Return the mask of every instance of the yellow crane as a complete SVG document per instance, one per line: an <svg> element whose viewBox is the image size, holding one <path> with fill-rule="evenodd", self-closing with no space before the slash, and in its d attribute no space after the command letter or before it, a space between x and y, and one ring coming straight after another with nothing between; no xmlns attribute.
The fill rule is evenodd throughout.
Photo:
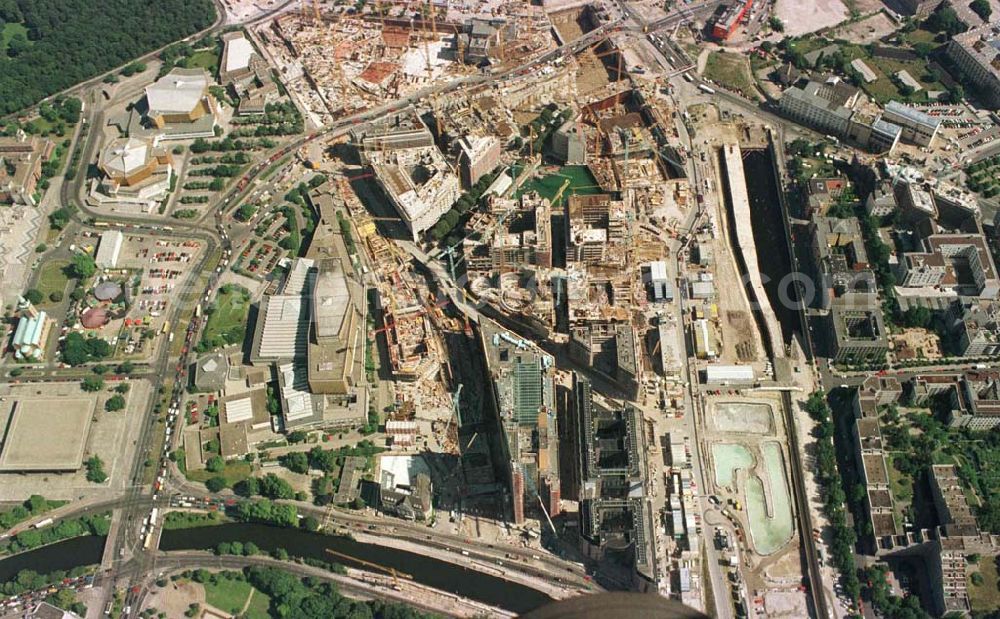
<svg viewBox="0 0 1000 619"><path fill-rule="evenodd" d="M325 549L326 552L336 557L347 560L384 573L390 575L393 579L394 584L398 584L398 579L413 580L412 575L399 571L394 568L384 566L329 549Z"/></svg>

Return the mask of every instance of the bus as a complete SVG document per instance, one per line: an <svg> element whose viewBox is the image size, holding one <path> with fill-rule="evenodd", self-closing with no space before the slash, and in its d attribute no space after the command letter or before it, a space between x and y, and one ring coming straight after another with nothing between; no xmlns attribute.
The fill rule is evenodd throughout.
<svg viewBox="0 0 1000 619"><path fill-rule="evenodd" d="M698 88L704 92L710 94L715 94L716 91L712 88L704 84L699 84Z"/></svg>

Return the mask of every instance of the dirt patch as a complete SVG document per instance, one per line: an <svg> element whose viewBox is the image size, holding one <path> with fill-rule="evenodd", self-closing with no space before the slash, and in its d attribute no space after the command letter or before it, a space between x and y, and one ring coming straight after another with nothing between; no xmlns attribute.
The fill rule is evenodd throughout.
<svg viewBox="0 0 1000 619"><path fill-rule="evenodd" d="M840 0L777 0L774 12L783 22L785 26L784 36L798 36L834 26L848 18L849 14L847 6Z"/></svg>
<svg viewBox="0 0 1000 619"><path fill-rule="evenodd" d="M726 311L725 316L728 329L728 334L732 339L733 346L739 361L752 361L756 358L757 352L756 342L754 336L754 325L750 314L742 311Z"/></svg>
<svg viewBox="0 0 1000 619"><path fill-rule="evenodd" d="M204 606L205 602L204 588L199 584L188 581L180 581L176 582L169 582L165 588L155 588L153 593L147 599L147 608L154 608L165 613L167 617L183 617L191 603L198 603Z"/></svg>
<svg viewBox="0 0 1000 619"><path fill-rule="evenodd" d="M836 28L831 34L834 38L843 39L862 45L877 41L896 30L896 26L885 13L879 12L865 19Z"/></svg>
<svg viewBox="0 0 1000 619"><path fill-rule="evenodd" d="M564 42L568 43L582 36L592 28L590 21L585 12L585 8L578 8L551 14L550 20Z"/></svg>

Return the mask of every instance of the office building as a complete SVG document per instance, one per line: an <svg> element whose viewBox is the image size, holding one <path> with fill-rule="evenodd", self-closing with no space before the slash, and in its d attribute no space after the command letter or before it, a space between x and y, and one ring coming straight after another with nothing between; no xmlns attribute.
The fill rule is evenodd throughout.
<svg viewBox="0 0 1000 619"><path fill-rule="evenodd" d="M48 139L28 135L19 129L15 136L0 136L0 203L9 203L35 206L38 195L38 184L42 177L42 165L51 157L56 145Z"/></svg>
<svg viewBox="0 0 1000 619"><path fill-rule="evenodd" d="M641 369L642 365L635 330L630 324L600 323L588 323L572 327L570 333L569 352L571 357L579 363L592 367L610 377L631 398L637 397L641 381Z"/></svg>
<svg viewBox="0 0 1000 619"><path fill-rule="evenodd" d="M958 316L953 325L952 332L957 335L956 346L960 355L968 357L1000 356L1000 304L990 303L985 305L973 304L960 308Z"/></svg>
<svg viewBox="0 0 1000 619"><path fill-rule="evenodd" d="M790 87L783 92L779 102L779 109L783 115L796 122L835 137L852 140L867 150L878 153L891 153L902 134L902 128L860 105L860 90L836 78L830 78L826 82L810 81L803 87Z"/></svg>
<svg viewBox="0 0 1000 619"><path fill-rule="evenodd" d="M602 404L592 392L590 382L574 372L570 410L572 440L575 448L575 475L579 482L575 493L579 502L581 549L590 559L601 560L609 549L626 550L631 553L635 572L633 576L638 589L643 590L657 579L656 564L655 531L657 524L644 488L646 471L641 412L631 405L615 406Z"/></svg>
<svg viewBox="0 0 1000 619"><path fill-rule="evenodd" d="M580 123L570 120L558 128L552 135L551 142L553 155L562 162L568 165L582 165L586 163L587 147L587 140Z"/></svg>
<svg viewBox="0 0 1000 619"><path fill-rule="evenodd" d="M413 242L419 240L423 233L433 227L442 216L450 210L461 194L460 182L438 149L434 146L375 151L367 153L367 158L375 177L381 185L390 201L411 233Z"/></svg>
<svg viewBox="0 0 1000 619"><path fill-rule="evenodd" d="M834 361L853 363L883 361L888 350L887 334L880 308L862 309L851 307L839 299L832 304L829 317L831 325L831 347L830 356Z"/></svg>
<svg viewBox="0 0 1000 619"><path fill-rule="evenodd" d="M500 443L505 464L499 474L508 487L512 520L519 525L523 524L527 514L542 506L540 517L555 517L561 510L561 485L559 471L559 431L555 406L554 359L530 342L508 332L494 322L483 317L480 328L489 377L489 395L493 400L499 415Z"/></svg>
<svg viewBox="0 0 1000 619"><path fill-rule="evenodd" d="M902 129L901 138L905 141L924 147L930 147L942 123L941 119L930 115L896 101L889 101L885 107L883 119L898 126Z"/></svg>
<svg viewBox="0 0 1000 619"><path fill-rule="evenodd" d="M874 274L870 267L859 222L855 217L846 218L813 217L811 224L813 257L822 280L818 282L820 305L827 310L836 298L846 298L852 303L868 307L874 306L877 287Z"/></svg>
<svg viewBox="0 0 1000 619"><path fill-rule="evenodd" d="M500 141L494 136L466 136L458 141L459 155L459 165L461 173L463 186L470 189L481 178L499 165L502 150Z"/></svg>
<svg viewBox="0 0 1000 619"><path fill-rule="evenodd" d="M414 108L410 107L399 112L362 125L358 125L350 130L352 141L358 146L362 153L375 151L429 147L435 144L433 135Z"/></svg>
<svg viewBox="0 0 1000 619"><path fill-rule="evenodd" d="M951 37L946 49L948 56L963 73L971 83L976 83L978 91L990 106L995 107L1000 105L1000 27L994 22Z"/></svg>
<svg viewBox="0 0 1000 619"><path fill-rule="evenodd" d="M868 215L878 218L886 217L895 211L897 204L895 193L892 182L888 180L883 180L876 185L873 191L865 200L865 208Z"/></svg>

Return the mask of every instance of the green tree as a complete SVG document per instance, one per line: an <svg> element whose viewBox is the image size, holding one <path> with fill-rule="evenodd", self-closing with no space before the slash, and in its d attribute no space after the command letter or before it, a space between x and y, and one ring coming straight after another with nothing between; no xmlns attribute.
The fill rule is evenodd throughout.
<svg viewBox="0 0 1000 619"><path fill-rule="evenodd" d="M286 468L294 472L303 474L308 472L309 467L308 456L302 452L292 452L279 457L279 462Z"/></svg>
<svg viewBox="0 0 1000 619"><path fill-rule="evenodd" d="M86 479L91 482L96 483L102 483L108 478L103 468L104 464L102 460L96 454L86 461Z"/></svg>
<svg viewBox="0 0 1000 619"><path fill-rule="evenodd" d="M973 0L968 7L979 16L984 22L988 22L992 14L992 9L989 0Z"/></svg>
<svg viewBox="0 0 1000 619"><path fill-rule="evenodd" d="M27 290L23 295L25 299L34 305L39 305L44 299L44 295L38 290L33 288Z"/></svg>
<svg viewBox="0 0 1000 619"><path fill-rule="evenodd" d="M318 531L320 523L315 517L311 516L307 516L301 520L301 527L309 531Z"/></svg>
<svg viewBox="0 0 1000 619"><path fill-rule="evenodd" d="M105 406L105 410L109 412L113 412L121 410L125 408L125 399L120 395L114 395L106 401Z"/></svg>
<svg viewBox="0 0 1000 619"><path fill-rule="evenodd" d="M225 462L221 456L214 456L206 462L206 469L210 472L216 473L221 472L225 469Z"/></svg>
<svg viewBox="0 0 1000 619"><path fill-rule="evenodd" d="M214 476L205 481L205 485L208 490L213 493L218 492L222 490L228 486L227 482L225 478L221 476Z"/></svg>
<svg viewBox="0 0 1000 619"><path fill-rule="evenodd" d="M103 378L99 376L87 376L82 380L81 387L82 390L88 392L97 392L103 389L105 385Z"/></svg>
<svg viewBox="0 0 1000 619"><path fill-rule="evenodd" d="M73 257L69 266L70 274L77 279L86 279L91 277L95 274L97 267L93 257L88 254L78 253Z"/></svg>

